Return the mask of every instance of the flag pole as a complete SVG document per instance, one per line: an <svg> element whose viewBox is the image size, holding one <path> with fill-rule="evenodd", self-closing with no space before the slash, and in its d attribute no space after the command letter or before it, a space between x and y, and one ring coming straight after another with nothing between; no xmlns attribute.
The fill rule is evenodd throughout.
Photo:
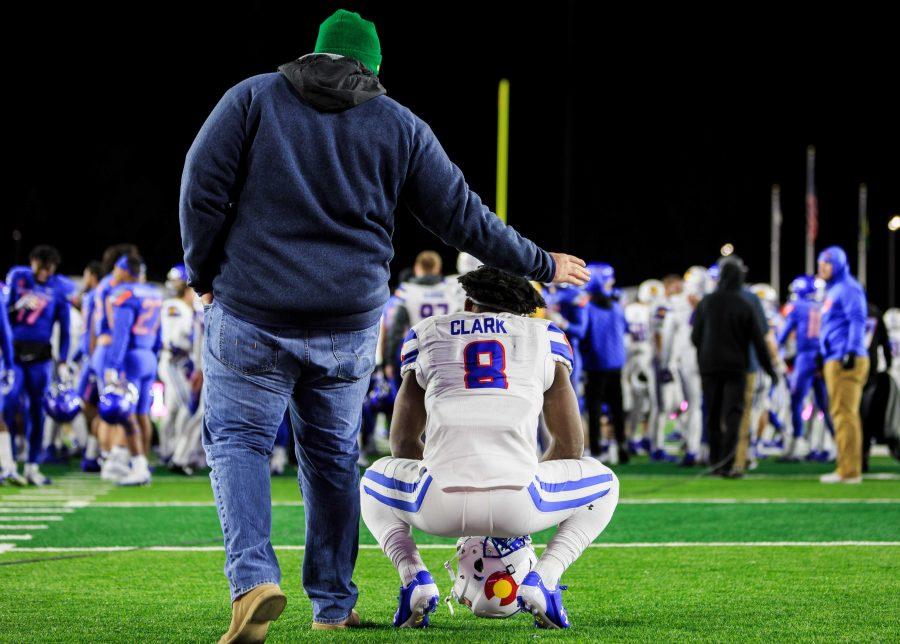
<svg viewBox="0 0 900 644"><path fill-rule="evenodd" d="M505 224L507 219L508 169L509 125L509 82L506 78L499 81L498 96L498 125L497 158L496 193L496 213Z"/></svg>
<svg viewBox="0 0 900 644"><path fill-rule="evenodd" d="M867 209L867 184L861 183L859 187L859 210L858 214L859 218L858 245L858 279L863 288L866 288L867 278L867 258L868 236L869 232L868 228Z"/></svg>
<svg viewBox="0 0 900 644"><path fill-rule="evenodd" d="M805 273L811 275L815 273L815 242L818 231L818 212L817 199L815 191L815 147L810 145L807 149L806 207L806 224Z"/></svg>
<svg viewBox="0 0 900 644"><path fill-rule="evenodd" d="M774 184L771 190L771 228L770 251L770 284L774 289L780 300L780 286L781 282L780 273L780 257L781 235L782 215L780 201L780 185Z"/></svg>

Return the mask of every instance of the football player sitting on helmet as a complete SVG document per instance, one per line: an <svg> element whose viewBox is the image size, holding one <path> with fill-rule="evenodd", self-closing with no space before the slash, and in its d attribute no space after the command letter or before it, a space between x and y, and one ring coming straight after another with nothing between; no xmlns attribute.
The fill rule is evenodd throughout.
<svg viewBox="0 0 900 644"><path fill-rule="evenodd" d="M558 579L608 524L618 501L618 482L611 470L593 458L583 457L582 426L575 394L569 379L573 353L560 329L547 320L525 317L545 303L527 280L484 266L459 278L467 296L464 313L429 318L411 328L405 339L401 360L402 383L396 400L390 433L392 456L379 459L365 473L361 483L362 518L400 574L402 584L394 626L426 626L439 601L438 589L412 538L410 526L431 534L450 537L480 534L500 538L515 538L558 525L558 529L534 567L516 587L517 606L533 614L537 627L568 628ZM553 443L540 462L536 456L536 428L542 411Z"/></svg>

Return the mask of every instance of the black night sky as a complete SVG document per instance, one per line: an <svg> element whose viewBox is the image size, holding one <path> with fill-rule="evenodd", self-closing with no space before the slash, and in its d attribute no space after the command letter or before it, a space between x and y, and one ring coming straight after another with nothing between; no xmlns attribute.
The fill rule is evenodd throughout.
<svg viewBox="0 0 900 644"><path fill-rule="evenodd" d="M63 271L74 274L111 242L136 241L147 260L151 276L159 279L181 254L176 201L184 154L209 111L229 86L312 50L319 23L338 7L356 10L377 24L384 56L381 78L389 94L429 122L449 153L488 204L494 204L497 80L511 80L510 223L544 247L614 264L623 285L714 261L723 242L731 242L750 265L753 282L768 279L770 187L781 184L784 214L782 284L803 270L805 151L809 143L818 147L819 248L835 242L847 248L855 272L858 183L868 183L870 224L869 291L873 302L886 305L888 217L900 211L900 126L898 122L896 34L878 33L891 22L876 15L845 15L828 27L765 11L757 5L730 7L730 13L664 14L642 5L633 16L622 16L599 3L429 2L347 1L260 5L172 11L135 5L121 15L84 9L22 17L20 45L6 60L6 202L0 229L0 264L4 270L37 243L54 243L64 255ZM407 212L397 212L395 274L422 248L437 247L449 262L456 255L416 224Z"/></svg>

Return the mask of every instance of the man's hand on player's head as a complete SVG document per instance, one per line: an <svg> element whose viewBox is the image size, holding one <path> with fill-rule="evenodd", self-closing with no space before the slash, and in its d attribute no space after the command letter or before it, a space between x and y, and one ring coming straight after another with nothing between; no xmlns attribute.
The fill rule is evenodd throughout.
<svg viewBox="0 0 900 644"><path fill-rule="evenodd" d="M556 271L553 280L554 283L565 283L577 286L583 286L590 278L590 272L586 267L584 260L564 253L551 253L550 254L556 265Z"/></svg>

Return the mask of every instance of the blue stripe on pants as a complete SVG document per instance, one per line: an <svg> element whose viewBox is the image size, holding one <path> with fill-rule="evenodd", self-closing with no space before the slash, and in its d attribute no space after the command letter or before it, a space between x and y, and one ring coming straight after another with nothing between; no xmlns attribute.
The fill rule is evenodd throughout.
<svg viewBox="0 0 900 644"><path fill-rule="evenodd" d="M548 501L542 498L535 485L531 483L528 488L529 493L537 509L541 512L551 512L571 509L583 506L608 494L610 488L605 489L597 493L576 499L559 501Z"/></svg>
<svg viewBox="0 0 900 644"><path fill-rule="evenodd" d="M415 501L405 501L388 497L379 493L364 485L363 488L367 494L384 504L404 511L414 513L419 511L423 502L427 491L432 481L432 477L428 476L425 480L419 493Z"/></svg>

